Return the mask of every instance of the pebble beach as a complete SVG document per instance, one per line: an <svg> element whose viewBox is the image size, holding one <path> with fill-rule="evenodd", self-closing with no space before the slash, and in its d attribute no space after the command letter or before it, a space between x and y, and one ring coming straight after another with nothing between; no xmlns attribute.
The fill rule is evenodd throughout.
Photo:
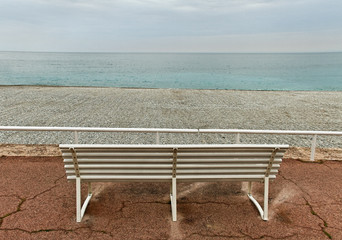
<svg viewBox="0 0 342 240"><path fill-rule="evenodd" d="M342 92L324 91L251 91L215 90L152 89L108 88L80 87L10 86L1 86L0 91L0 125L5 126L109 127L118 128L145 128L240 129L342 131ZM49 144L70 143L74 141L73 133L63 132L2 132L0 134L0 142L5 143L32 144ZM79 143L155 143L155 135L146 133L79 133ZM160 135L160 143L234 143L236 136L225 134L165 134ZM293 146L311 146L311 136L263 135L241 135L241 143L266 143L289 144ZM331 148L342 148L342 137L319 137L317 141L318 147Z"/></svg>

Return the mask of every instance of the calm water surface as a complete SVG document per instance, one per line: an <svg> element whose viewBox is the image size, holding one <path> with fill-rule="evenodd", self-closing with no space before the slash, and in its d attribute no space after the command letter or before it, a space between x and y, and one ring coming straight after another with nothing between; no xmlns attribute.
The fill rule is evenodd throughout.
<svg viewBox="0 0 342 240"><path fill-rule="evenodd" d="M307 53L285 54L234 54L186 53L182 54L174 53L167 54L129 53L43 53L21 52L0 52L0 85L40 85L63 86L89 86L112 87L161 88L217 89L264 90L299 90L342 91L342 53Z"/></svg>

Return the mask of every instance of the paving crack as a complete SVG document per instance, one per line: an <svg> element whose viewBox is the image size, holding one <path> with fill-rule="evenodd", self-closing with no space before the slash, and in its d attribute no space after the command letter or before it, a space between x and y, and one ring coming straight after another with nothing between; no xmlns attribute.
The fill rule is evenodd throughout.
<svg viewBox="0 0 342 240"><path fill-rule="evenodd" d="M120 208L119 212L120 211L125 207L129 207L125 204L128 203L129 203L128 205L144 204L160 204L169 205L170 203L170 201L153 201L137 202L131 202L127 201L123 202L123 204L124 206Z"/></svg>
<svg viewBox="0 0 342 240"><path fill-rule="evenodd" d="M342 203L336 202L327 203L323 202L314 202L313 204L317 207L335 206L342 206ZM298 203L294 202L284 201L283 204L287 204L297 206L307 206L307 204L305 203Z"/></svg>
<svg viewBox="0 0 342 240"><path fill-rule="evenodd" d="M315 232L315 234L319 234L323 232L319 229L317 229L310 227L297 225L294 227L299 228L306 230L309 230L311 232Z"/></svg>
<svg viewBox="0 0 342 240"><path fill-rule="evenodd" d="M287 181L291 182L292 183L298 188L305 194L311 198L310 194L306 191L293 180L284 176L280 170L278 174L280 176Z"/></svg>
<svg viewBox="0 0 342 240"><path fill-rule="evenodd" d="M189 235L184 238L185 239L187 239L197 236L201 238L218 238L233 239L246 238L243 236L232 235L216 234L207 234L197 233L193 233Z"/></svg>
<svg viewBox="0 0 342 240"><path fill-rule="evenodd" d="M128 206L126 206L126 201L124 201L120 204L122 204L120 208L119 209L119 210L115 211L122 214L123 214L123 209Z"/></svg>
<svg viewBox="0 0 342 240"><path fill-rule="evenodd" d="M123 218L126 219L124 218L128 219L132 217L125 217L124 214L123 210L127 207L129 207L127 203L131 203L128 201L122 201L121 204L120 208L116 211L115 212L120 214L120 218ZM132 203L129 205L138 204L136 203Z"/></svg>
<svg viewBox="0 0 342 240"><path fill-rule="evenodd" d="M56 183L62 179L66 178L66 174L67 173L63 174L64 175L60 177L54 181L54 184L58 184Z"/></svg>
<svg viewBox="0 0 342 240"><path fill-rule="evenodd" d="M178 202L178 204L192 204L203 205L210 204L223 205L231 207L232 206L246 206L246 203L234 204L222 202L209 201L203 202L198 202L193 201L189 202Z"/></svg>
<svg viewBox="0 0 342 240"><path fill-rule="evenodd" d="M182 202L178 201L177 204L196 204L201 205L210 204L225 205L231 207L232 205L237 206L243 206L247 205L245 203L237 204L231 204L223 202L208 201L204 202L193 202L195 201L187 202ZM171 204L170 201L147 201L143 202L130 202L129 205L142 204L164 204L169 205ZM127 202L123 202L123 206L119 209L119 212L122 212L122 209L125 207L127 207L126 203L128 202L126 201Z"/></svg>
<svg viewBox="0 0 342 240"><path fill-rule="evenodd" d="M65 177L65 173L64 175L60 177L56 180L54 182L54 186L51 187L37 194L32 197L28 198L28 200L32 200L36 198L41 195L46 194L44 193L48 192L57 187L57 182L64 178Z"/></svg>
<svg viewBox="0 0 342 240"><path fill-rule="evenodd" d="M269 235L263 235L259 237L254 237L240 230L240 233L244 235L244 237L247 237L253 240L264 239L264 238L279 239L284 239L291 238L299 235L295 233L281 237L276 237Z"/></svg>
<svg viewBox="0 0 342 240"><path fill-rule="evenodd" d="M47 192L52 190L53 188L57 187L56 185L58 181L59 181L66 176L65 175L64 173L63 176L60 177L54 181L54 186L43 191L30 198L18 196L19 195L10 194L12 195L1 195L0 197L15 197L19 199L20 201L18 205L16 210L6 214L2 216L0 216L0 228L2 225L3 221L5 218L17 213L21 211L21 206L28 200L32 200L41 195Z"/></svg>
<svg viewBox="0 0 342 240"><path fill-rule="evenodd" d="M64 233L72 232L76 232L77 230L84 229L88 229L93 233L99 233L103 234L108 235L111 237L113 237L113 235L103 230L95 230L89 227L77 227L79 228L71 229L66 229L60 228L52 229L54 228L48 229L42 229L30 231L20 228L4 228L0 229L0 231L19 231L24 232L30 234L36 234L44 232L66 232Z"/></svg>
<svg viewBox="0 0 342 240"><path fill-rule="evenodd" d="M319 227L320 226L323 233L330 239L332 239L332 237L326 230L327 226L328 228L328 223L319 215L314 211L313 207L305 197L304 198L305 202L306 200L306 204L310 209L311 214L315 216L320 219L323 223L323 227L320 223Z"/></svg>
<svg viewBox="0 0 342 240"><path fill-rule="evenodd" d="M113 238L113 236L111 232L109 232L102 230L96 230L89 228L90 229L92 233L99 233L107 235Z"/></svg>
<svg viewBox="0 0 342 240"><path fill-rule="evenodd" d="M321 163L326 167L330 169L331 170L333 170L333 168L326 164L326 162Z"/></svg>
<svg viewBox="0 0 342 240"><path fill-rule="evenodd" d="M28 200L32 200L37 198L37 197L46 193L57 187L56 185L54 186L53 186L37 194L32 197L28 198Z"/></svg>
<svg viewBox="0 0 342 240"><path fill-rule="evenodd" d="M60 231L67 232L72 232L75 230L71 229L41 229L32 231L24 230L26 229L16 228L1 228L0 231L19 231L31 234L34 234L44 232Z"/></svg>
<svg viewBox="0 0 342 240"><path fill-rule="evenodd" d="M4 219L7 217L8 217L21 211L21 207L24 203L26 200L26 198L23 198L19 196L14 196L17 197L20 201L18 205L17 204L17 208L16 210L6 214L0 217L0 227L2 226L3 220Z"/></svg>

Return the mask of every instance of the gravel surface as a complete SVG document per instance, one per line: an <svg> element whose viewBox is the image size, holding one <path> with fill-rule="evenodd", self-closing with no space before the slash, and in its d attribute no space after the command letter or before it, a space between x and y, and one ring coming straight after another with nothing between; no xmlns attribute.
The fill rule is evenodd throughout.
<svg viewBox="0 0 342 240"><path fill-rule="evenodd" d="M290 91L247 91L211 90L148 89L98 88L74 87L54 87L14 86L8 87L2 86L0 90L0 126L43 126L139 128L194 128L243 129L308 130L322 130L341 131L342 121L342 92L312 92ZM74 141L74 133L58 132L2 132L0 134L0 143L41 144L47 144L70 143ZM155 143L155 134L133 133L79 133L79 143ZM225 134L160 134L160 143L234 143L236 136ZM241 135L241 143L283 143L295 146L310 146L312 136L262 135ZM317 143L319 147L337 147L342 148L342 137L318 137Z"/></svg>

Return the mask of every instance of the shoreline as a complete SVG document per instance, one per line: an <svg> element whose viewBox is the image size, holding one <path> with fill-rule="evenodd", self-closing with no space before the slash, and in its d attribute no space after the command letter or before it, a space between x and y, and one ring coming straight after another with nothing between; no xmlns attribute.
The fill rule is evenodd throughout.
<svg viewBox="0 0 342 240"><path fill-rule="evenodd" d="M132 87L127 87L95 86L73 86L53 85L0 85L0 88L11 88L15 87L22 88L20 87L26 88L24 87L33 88L81 88L110 89L127 89L142 90L146 89L147 90L173 90L198 91L229 91L248 92L334 92L342 92L342 90L280 90L276 89L272 90L261 90L255 89L257 90L239 89L213 89L181 88L162 88Z"/></svg>

